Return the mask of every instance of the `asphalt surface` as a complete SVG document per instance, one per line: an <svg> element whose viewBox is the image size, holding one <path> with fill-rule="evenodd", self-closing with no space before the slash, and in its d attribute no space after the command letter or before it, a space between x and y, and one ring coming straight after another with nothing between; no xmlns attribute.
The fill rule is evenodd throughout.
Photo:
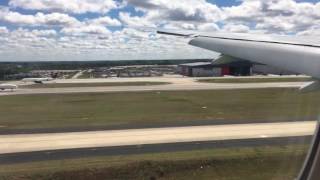
<svg viewBox="0 0 320 180"><path fill-rule="evenodd" d="M70 149L86 148L107 147L136 146L150 144L183 143L190 142L194 142L228 140L235 140L254 139L259 138L263 139L281 137L309 136L313 134L316 126L316 121L304 121L302 122L263 123L255 124L244 124L224 125L202 126L177 127L163 128L136 129L124 130L97 131L81 132L59 133L29 134L5 135L0 135L0 154L15 153L39 151L44 151Z"/></svg>
<svg viewBox="0 0 320 180"><path fill-rule="evenodd" d="M149 91L161 91L202 90L216 90L239 89L250 89L273 88L298 88L304 85L306 82L291 82L269 83L209 83L197 82L197 78L166 77L152 77L150 78L121 78L99 79L79 79L57 80L47 83L86 83L109 82L166 82L171 84L160 85L140 86L117 86L95 87L80 87L58 88L47 88L27 89L29 88L18 89L12 92L8 90L0 92L0 96L3 95L33 94L44 94L67 93L77 93L100 92L126 92ZM19 82L12 82L18 85L24 85L23 83Z"/></svg>
<svg viewBox="0 0 320 180"><path fill-rule="evenodd" d="M165 144L142 145L134 146L110 147L88 148L82 148L62 150L41 151L20 153L0 154L0 165L8 164L21 163L34 162L38 161L59 160L64 160L68 159L81 158L103 156L130 155L136 154L177 152L181 151L198 150L212 149L225 148L233 148L250 147L273 146L296 145L310 145L311 143L312 136L301 136L297 137L291 137L269 138L263 139L259 138L255 139L231 140L208 141L202 142L169 143Z"/></svg>
<svg viewBox="0 0 320 180"><path fill-rule="evenodd" d="M55 133L64 133L73 132L96 131L116 130L131 129L135 129L158 128L179 127L194 126L198 126L221 125L239 124L262 123L285 122L297 122L313 120L319 118L316 116L305 116L302 120L299 116L295 119L293 118L287 119L289 118L256 119L247 119L243 120L235 119L207 119L203 120L203 119L194 120L186 122L173 122L175 121L163 122L157 123L153 122L141 124L128 124L130 125L123 124L115 125L101 126L69 127L45 128L18 129L10 129L4 126L0 126L0 135L4 135L27 134L32 134Z"/></svg>

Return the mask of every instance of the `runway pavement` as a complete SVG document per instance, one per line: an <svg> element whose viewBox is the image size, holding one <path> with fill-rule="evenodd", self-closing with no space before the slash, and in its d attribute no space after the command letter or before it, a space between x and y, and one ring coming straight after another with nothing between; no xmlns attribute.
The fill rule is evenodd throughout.
<svg viewBox="0 0 320 180"><path fill-rule="evenodd" d="M0 96L3 95L34 94L45 94L68 93L77 93L100 92L126 92L149 91L170 91L193 90L207 90L242 89L247 89L270 88L298 88L304 85L306 82L287 82L259 83L206 83L196 81L199 79L209 79L207 78L195 78L176 76L165 76L163 77L154 77L132 78L121 78L79 79L59 79L45 83L109 83L141 82L165 82L171 84L159 85L133 86L116 86L94 87L80 87L58 88L35 88L37 89L19 88L12 92L8 90L0 92ZM9 82L15 84L22 87L25 83L19 81L15 82ZM232 77L223 77L219 79L229 79ZM247 78L248 77L235 77L239 79ZM286 78L290 78L292 76L283 76ZM258 76L256 78L263 78ZM269 77L263 77L266 78L271 78Z"/></svg>
<svg viewBox="0 0 320 180"><path fill-rule="evenodd" d="M64 160L78 158L84 158L102 156L112 156L133 155L151 153L159 153L178 152L185 151L200 150L234 148L239 148L246 147L244 148L265 147L267 146L272 147L279 147L289 145L307 145L307 146L311 144L312 136L297 136L293 137L284 137L268 138L260 139L262 138L251 139L223 140L199 142L168 143L162 144L137 145L129 146L107 147L80 148L74 149L53 150L28 152L5 154L0 154L0 165L7 164L24 163L40 161L55 160ZM292 151L299 150L294 148L293 147Z"/></svg>
<svg viewBox="0 0 320 180"><path fill-rule="evenodd" d="M159 128L138 129L124 130L95 131L83 132L61 133L31 134L7 135L0 135L0 154L14 153L31 152L40 151L76 149L83 148L116 147L123 147L135 145L152 145L168 143L206 142L209 141L234 140L259 139L264 140L264 139L286 137L308 136L312 135L316 125L316 121L305 121L301 122L266 123L248 124L217 125L209 126L199 126L181 127Z"/></svg>
<svg viewBox="0 0 320 180"><path fill-rule="evenodd" d="M3 95L7 95L30 94L46 94L69 93L86 93L93 92L97 93L106 92L127 92L160 91L180 91L185 90L183 91L192 90L217 90L240 89L252 89L275 88L298 88L302 86L304 82L289 82L285 83L240 83L242 84L232 83L228 84L224 83L203 83L181 84L154 85L146 86L120 86L98 87L83 87L61 88L54 88L20 89L15 90L17 91L9 92L11 91L0 92L0 96Z"/></svg>

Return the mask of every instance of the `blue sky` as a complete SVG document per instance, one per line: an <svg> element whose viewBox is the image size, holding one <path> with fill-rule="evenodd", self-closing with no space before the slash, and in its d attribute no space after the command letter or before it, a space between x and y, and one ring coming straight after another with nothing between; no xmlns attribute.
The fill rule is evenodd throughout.
<svg viewBox="0 0 320 180"><path fill-rule="evenodd" d="M228 1L224 0L120 0L34 0L1 0L0 5L0 61L57 60L111 60L134 59L159 59L192 58L208 58L218 55L215 53L188 46L187 39L160 36L155 33L156 28L164 28L168 29L218 32L303 35L319 35L320 23L320 4L318 0L232 0Z"/></svg>

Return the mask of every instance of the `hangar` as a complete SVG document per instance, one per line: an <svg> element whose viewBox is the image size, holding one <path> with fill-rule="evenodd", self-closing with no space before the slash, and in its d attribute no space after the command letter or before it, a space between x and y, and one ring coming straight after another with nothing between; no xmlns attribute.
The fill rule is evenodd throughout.
<svg viewBox="0 0 320 180"><path fill-rule="evenodd" d="M269 66L263 64L251 62L246 60L237 59L230 56L222 55L211 62L202 62L182 64L178 65L178 73L185 76L196 77L227 76L248 76L256 74L266 75L270 74L281 75L298 75L292 72L280 69L275 67Z"/></svg>
<svg viewBox="0 0 320 180"><path fill-rule="evenodd" d="M222 76L228 75L235 76L248 76L252 74L252 71L253 63L243 60L234 60L234 58L227 56L222 56L212 62L202 62L192 63L182 64L178 65L178 73L185 76L196 77Z"/></svg>
<svg viewBox="0 0 320 180"><path fill-rule="evenodd" d="M214 73L213 69L214 67L211 62L198 62L194 63L190 63L182 64L178 65L178 73L184 76L197 77L203 77L210 76L214 76Z"/></svg>

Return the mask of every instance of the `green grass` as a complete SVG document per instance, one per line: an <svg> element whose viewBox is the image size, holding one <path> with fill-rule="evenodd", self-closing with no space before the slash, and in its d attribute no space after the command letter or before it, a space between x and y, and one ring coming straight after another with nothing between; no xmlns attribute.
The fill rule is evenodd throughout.
<svg viewBox="0 0 320 180"><path fill-rule="evenodd" d="M0 126L6 125L2 129L20 129L72 127L85 127L123 125L143 125L148 124L153 125L176 122L187 122L204 119L213 120L217 119L232 120L236 119L240 122L250 119L266 119L270 121L276 121L283 119L289 119L310 120L309 117L317 117L319 110L320 100L318 92L302 94L293 89L261 89L255 90L192 91L179 92L146 92L112 93L56 94L38 95L27 95L5 96L0 97ZM14 179L18 180L27 179L33 180L42 179L54 180L65 179L75 179L79 180L92 179L180 179L187 180L197 179L240 180L271 179L280 180L293 179L300 169L307 150L307 145L290 145L286 146L280 146L214 149L161 153L152 153L137 155L107 156L25 163L6 165L0 165L0 178L5 180Z"/></svg>
<svg viewBox="0 0 320 180"><path fill-rule="evenodd" d="M161 92L133 92L111 93L57 94L1 96L0 98L0 123L1 129L25 129L48 128L91 127L104 126L102 127L152 125L150 126L169 124L195 122L199 120L226 120L235 120L240 123L243 122L258 122L261 120L275 122L283 120L287 121L294 120L316 120L319 114L320 100L318 92L303 94L294 89L255 89L250 90L221 90Z"/></svg>
<svg viewBox="0 0 320 180"><path fill-rule="evenodd" d="M5 165L0 165L0 179L46 179L50 180L67 179L114 179L181 179L185 180L200 179L210 179L237 180L244 179L248 180L281 179L281 180L292 179L297 176L298 172L301 167L307 151L307 145L289 145L287 146L273 146L245 148L211 149L164 153L151 153L139 155L107 156L96 157L76 159L62 160Z"/></svg>
<svg viewBox="0 0 320 180"><path fill-rule="evenodd" d="M198 82L209 83L264 83L281 82L301 82L312 81L312 78L306 77L287 77L281 78L283 77L279 77L275 78L225 78L207 79L202 79L198 80Z"/></svg>
<svg viewBox="0 0 320 180"><path fill-rule="evenodd" d="M97 87L116 86L138 86L157 85L163 85L168 84L170 83L162 82L104 82L100 83L55 83L39 84L23 85L19 87L22 88L59 88L76 87Z"/></svg>

